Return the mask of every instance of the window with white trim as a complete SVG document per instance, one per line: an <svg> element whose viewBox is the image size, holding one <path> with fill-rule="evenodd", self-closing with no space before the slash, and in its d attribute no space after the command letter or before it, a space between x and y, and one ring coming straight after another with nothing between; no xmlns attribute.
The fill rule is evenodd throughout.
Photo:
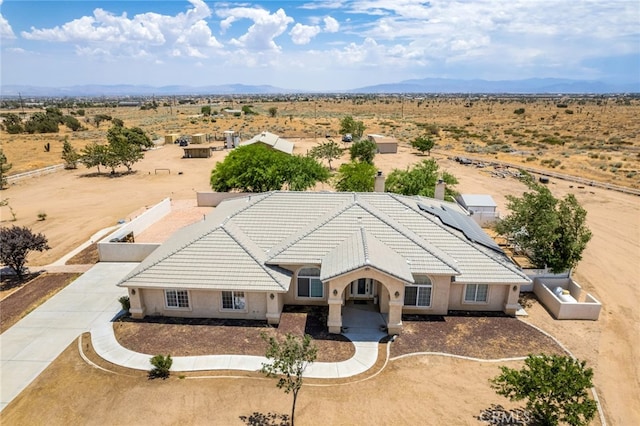
<svg viewBox="0 0 640 426"><path fill-rule="evenodd" d="M323 298L323 285L319 278L320 274L320 269L316 268L302 268L297 275L297 297L302 298Z"/></svg>
<svg viewBox="0 0 640 426"><path fill-rule="evenodd" d="M165 299L167 308L189 308L189 296L187 290L165 290Z"/></svg>
<svg viewBox="0 0 640 426"><path fill-rule="evenodd" d="M240 291L222 291L222 309L227 310L239 310L244 311L246 308L246 304L245 293Z"/></svg>
<svg viewBox="0 0 640 426"><path fill-rule="evenodd" d="M488 290L488 284L467 284L465 288L465 292L464 301L468 303L483 303L487 302Z"/></svg>
<svg viewBox="0 0 640 426"><path fill-rule="evenodd" d="M414 276L415 285L409 285L405 286L404 306L428 307L431 307L432 285L431 280L425 276Z"/></svg>

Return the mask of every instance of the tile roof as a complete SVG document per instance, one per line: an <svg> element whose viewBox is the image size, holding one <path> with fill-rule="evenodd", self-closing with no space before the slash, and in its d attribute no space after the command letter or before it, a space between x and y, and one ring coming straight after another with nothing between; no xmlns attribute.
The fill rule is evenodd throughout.
<svg viewBox="0 0 640 426"><path fill-rule="evenodd" d="M321 274L326 279L362 267L367 260L380 270L407 282L412 282L411 274L443 275L454 276L457 283L476 283L518 284L531 282L506 256L469 239L460 230L445 224L437 217L420 209L419 204L439 208L444 204L447 209L461 211L457 204L421 197L411 197L385 193L277 192L254 194L224 201L204 220L181 230L148 257L120 285L128 287L169 287L285 291L289 288L291 273L280 266L290 269L304 265L321 265Z"/></svg>
<svg viewBox="0 0 640 426"><path fill-rule="evenodd" d="M326 281L361 268L371 267L395 277L406 282L413 283L414 279L406 259L372 236L365 228L361 227L353 232L350 236L323 257L321 264L320 280Z"/></svg>

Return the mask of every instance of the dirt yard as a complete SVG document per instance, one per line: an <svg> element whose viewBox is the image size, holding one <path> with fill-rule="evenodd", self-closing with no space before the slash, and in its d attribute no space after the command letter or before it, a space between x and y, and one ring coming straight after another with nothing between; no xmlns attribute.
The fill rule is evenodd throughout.
<svg viewBox="0 0 640 426"><path fill-rule="evenodd" d="M586 360L595 372L594 382L609 424L640 424L640 365L637 361L640 357L640 291L636 285L640 271L640 201L638 197L591 187L580 188L573 183L552 179L549 187L557 197L573 192L588 212L588 224L594 235L574 275L577 281L604 304L598 322L572 321L555 321L537 303L528 308L536 314L527 319L558 337L575 356ZM3 411L3 423L18 424L25 414L21 407L40 407L39 413L46 412L48 423L60 419L91 424L146 423L143 413L156 412L159 405L165 406L163 417L154 416L154 421L163 424L182 422L197 424L215 416L217 424L239 423L239 416L259 412L288 412L289 399L270 382L261 380L197 379L150 382L124 376L115 376L75 363L74 348L70 348L60 361L71 371L78 369L86 374L80 380L75 376L43 374L29 390ZM210 159L182 159L182 150L172 144L147 153L145 159L134 166L135 174L114 177L89 175L84 168L19 181L0 194L8 199L18 219L14 222L5 222L11 215L2 207L2 225L26 225L48 237L52 250L29 258L31 265L44 265L52 262L91 237L97 231L165 198L192 199L197 191L209 190L208 176L216 161L223 158L225 151L217 151ZM429 401L427 424L475 424L474 418L491 403L505 404L488 388L486 380L498 373L497 365L430 357L417 357L392 362L376 379L333 388L310 387L301 394L299 412L301 424L425 423L425 411L416 409L416 401ZM514 179L493 178L488 167L482 169L458 164L441 155L434 154L441 168L454 174L460 181L457 190L464 193L490 193L504 215L505 195L521 194L525 187ZM402 143L397 154L377 155L375 165L387 174L394 168L406 166L424 159ZM559 150L554 152L569 169L583 167L589 158L563 157ZM617 122L622 132L629 132L636 120L624 114ZM571 131L571 117L560 114L569 134L588 134L584 126ZM296 153L305 153L316 141L297 140ZM43 390L51 386L60 387L61 393L55 397ZM432 107L426 122L440 120ZM279 122L286 122L285 108L279 111ZM535 122L534 108L526 106L533 114L524 123ZM616 182L616 174L608 171L606 180ZM515 120L511 112L516 106L508 104L509 120ZM47 213L46 221L38 221L38 212ZM322 407L323 419L318 418L317 407ZM601 116L594 125L605 126ZM619 183L635 183L634 177ZM321 185L316 189L330 189L330 185ZM481 127L480 122L472 117L476 127ZM170 173L156 170L169 167ZM77 398L92 394L96 398ZM178 393L181 398L168 398Z"/></svg>

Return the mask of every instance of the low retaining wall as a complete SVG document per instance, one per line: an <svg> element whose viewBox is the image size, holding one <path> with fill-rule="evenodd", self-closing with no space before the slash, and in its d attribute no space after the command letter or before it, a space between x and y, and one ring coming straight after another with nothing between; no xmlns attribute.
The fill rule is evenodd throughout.
<svg viewBox="0 0 640 426"><path fill-rule="evenodd" d="M582 288L570 278L536 278L534 281L534 292L539 300L552 314L558 320L566 319L583 320L597 320L602 307L601 303L590 294L586 294L584 301L580 302L582 292ZM553 292L556 287L560 287L565 290L568 290L570 294L577 302L568 302L560 300Z"/></svg>
<svg viewBox="0 0 640 426"><path fill-rule="evenodd" d="M140 262L161 245L157 243L147 243L121 242L128 234L133 234L134 237L165 216L171 211L171 200L166 198L145 212L128 223L120 227L97 243L98 248L99 260L103 262Z"/></svg>
<svg viewBox="0 0 640 426"><path fill-rule="evenodd" d="M197 192L197 207L216 207L223 201L227 199L236 198L245 196L250 195L246 193L228 192Z"/></svg>

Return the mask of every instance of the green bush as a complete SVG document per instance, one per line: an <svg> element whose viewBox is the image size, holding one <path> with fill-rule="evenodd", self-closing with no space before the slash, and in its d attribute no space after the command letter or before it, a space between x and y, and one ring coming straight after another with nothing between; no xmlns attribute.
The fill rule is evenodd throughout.
<svg viewBox="0 0 640 426"><path fill-rule="evenodd" d="M525 113L525 108L519 108L515 110L514 109L514 114L519 115L521 115Z"/></svg>
<svg viewBox="0 0 640 426"><path fill-rule="evenodd" d="M123 296L118 299L118 300L121 305L122 309L128 313L130 308L130 298L127 296Z"/></svg>
<svg viewBox="0 0 640 426"><path fill-rule="evenodd" d="M172 359L170 355L163 356L165 355L158 354L150 359L150 363L154 368L149 371L149 378L160 378L165 379L169 377L170 373L170 369L172 365Z"/></svg>

